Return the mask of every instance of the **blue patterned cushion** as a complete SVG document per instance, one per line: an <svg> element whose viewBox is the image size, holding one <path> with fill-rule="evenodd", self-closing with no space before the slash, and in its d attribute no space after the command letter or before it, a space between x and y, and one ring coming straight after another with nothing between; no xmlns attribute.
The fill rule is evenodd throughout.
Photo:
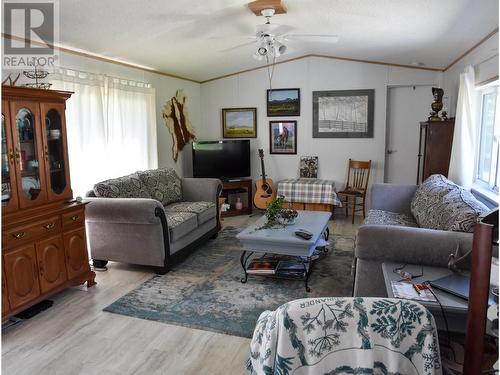
<svg viewBox="0 0 500 375"><path fill-rule="evenodd" d="M96 197L109 198L147 198L151 199L152 197L145 185L139 177L138 172L125 176L100 182L94 185L94 193Z"/></svg>
<svg viewBox="0 0 500 375"><path fill-rule="evenodd" d="M367 216L363 224L378 225L396 225L410 227L418 227L418 225L414 218L410 215L400 213L396 213L387 211L370 209Z"/></svg>
<svg viewBox="0 0 500 375"><path fill-rule="evenodd" d="M480 202L468 191L452 182L441 175L432 175L419 186L411 202L411 211L417 222L420 227L431 229L471 232L480 215L489 209Z"/></svg>

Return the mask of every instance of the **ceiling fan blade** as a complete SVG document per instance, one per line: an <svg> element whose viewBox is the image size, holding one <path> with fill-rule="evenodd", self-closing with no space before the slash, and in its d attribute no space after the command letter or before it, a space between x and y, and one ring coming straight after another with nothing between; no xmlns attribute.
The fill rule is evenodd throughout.
<svg viewBox="0 0 500 375"><path fill-rule="evenodd" d="M256 29L257 33L257 35L262 34L268 34L274 36L280 36L294 30L294 27L288 25L274 24L261 24L263 25L258 25Z"/></svg>
<svg viewBox="0 0 500 375"><path fill-rule="evenodd" d="M235 46L220 50L217 52L226 52L237 49L254 44L257 41L253 40L252 41L241 44Z"/></svg>
<svg viewBox="0 0 500 375"><path fill-rule="evenodd" d="M282 39L287 41L288 40L306 38L316 38L324 40L325 42L334 43L338 42L339 38L339 36L338 35L328 34L288 34L282 36Z"/></svg>
<svg viewBox="0 0 500 375"><path fill-rule="evenodd" d="M206 39L213 40L226 40L224 41L231 40L235 41L242 40L249 40L256 41L257 37L254 35L216 35L214 36L210 36Z"/></svg>

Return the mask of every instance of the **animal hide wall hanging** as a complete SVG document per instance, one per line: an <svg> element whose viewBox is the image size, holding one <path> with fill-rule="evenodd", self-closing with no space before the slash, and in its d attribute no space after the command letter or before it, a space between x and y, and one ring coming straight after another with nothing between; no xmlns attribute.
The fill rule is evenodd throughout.
<svg viewBox="0 0 500 375"><path fill-rule="evenodd" d="M194 128L188 118L186 103L187 98L184 94L183 90L179 89L174 97L167 101L163 108L162 115L163 119L173 138L173 160L177 161L179 151L183 149L185 145L195 138Z"/></svg>

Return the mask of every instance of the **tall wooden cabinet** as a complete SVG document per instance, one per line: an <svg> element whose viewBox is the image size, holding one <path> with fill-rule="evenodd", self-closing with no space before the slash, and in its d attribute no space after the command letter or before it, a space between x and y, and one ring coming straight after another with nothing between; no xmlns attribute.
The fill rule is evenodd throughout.
<svg viewBox="0 0 500 375"><path fill-rule="evenodd" d="M71 96L70 92L14 87L2 87L1 128L2 155L1 164L2 178L1 182L2 222L2 321L41 301L65 288L87 282L88 287L94 285L95 274L89 266L85 232L85 204L73 201L68 158L65 115L65 101Z"/></svg>
<svg viewBox="0 0 500 375"><path fill-rule="evenodd" d="M418 160L417 177L417 184L419 184L433 174L441 174L447 177L449 168L454 130L454 119L449 120L420 122L420 134Z"/></svg>

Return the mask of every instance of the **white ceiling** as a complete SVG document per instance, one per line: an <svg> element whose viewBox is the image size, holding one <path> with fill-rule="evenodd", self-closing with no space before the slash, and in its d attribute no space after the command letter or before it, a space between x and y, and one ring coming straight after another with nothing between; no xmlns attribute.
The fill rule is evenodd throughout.
<svg viewBox="0 0 500 375"><path fill-rule="evenodd" d="M201 81L229 73L263 65L251 57L256 48L250 46L226 52L219 51L249 40L243 37L254 35L256 25L264 23L264 18L255 16L246 6L247 0L65 0L61 3L61 45L79 49ZM294 33L337 34L341 37L336 44L302 41L288 42L290 51L280 58L286 59L311 53L315 53L400 64L423 63L429 67L443 68L498 26L498 0L284 0L288 14L274 16L270 22L295 26Z"/></svg>

